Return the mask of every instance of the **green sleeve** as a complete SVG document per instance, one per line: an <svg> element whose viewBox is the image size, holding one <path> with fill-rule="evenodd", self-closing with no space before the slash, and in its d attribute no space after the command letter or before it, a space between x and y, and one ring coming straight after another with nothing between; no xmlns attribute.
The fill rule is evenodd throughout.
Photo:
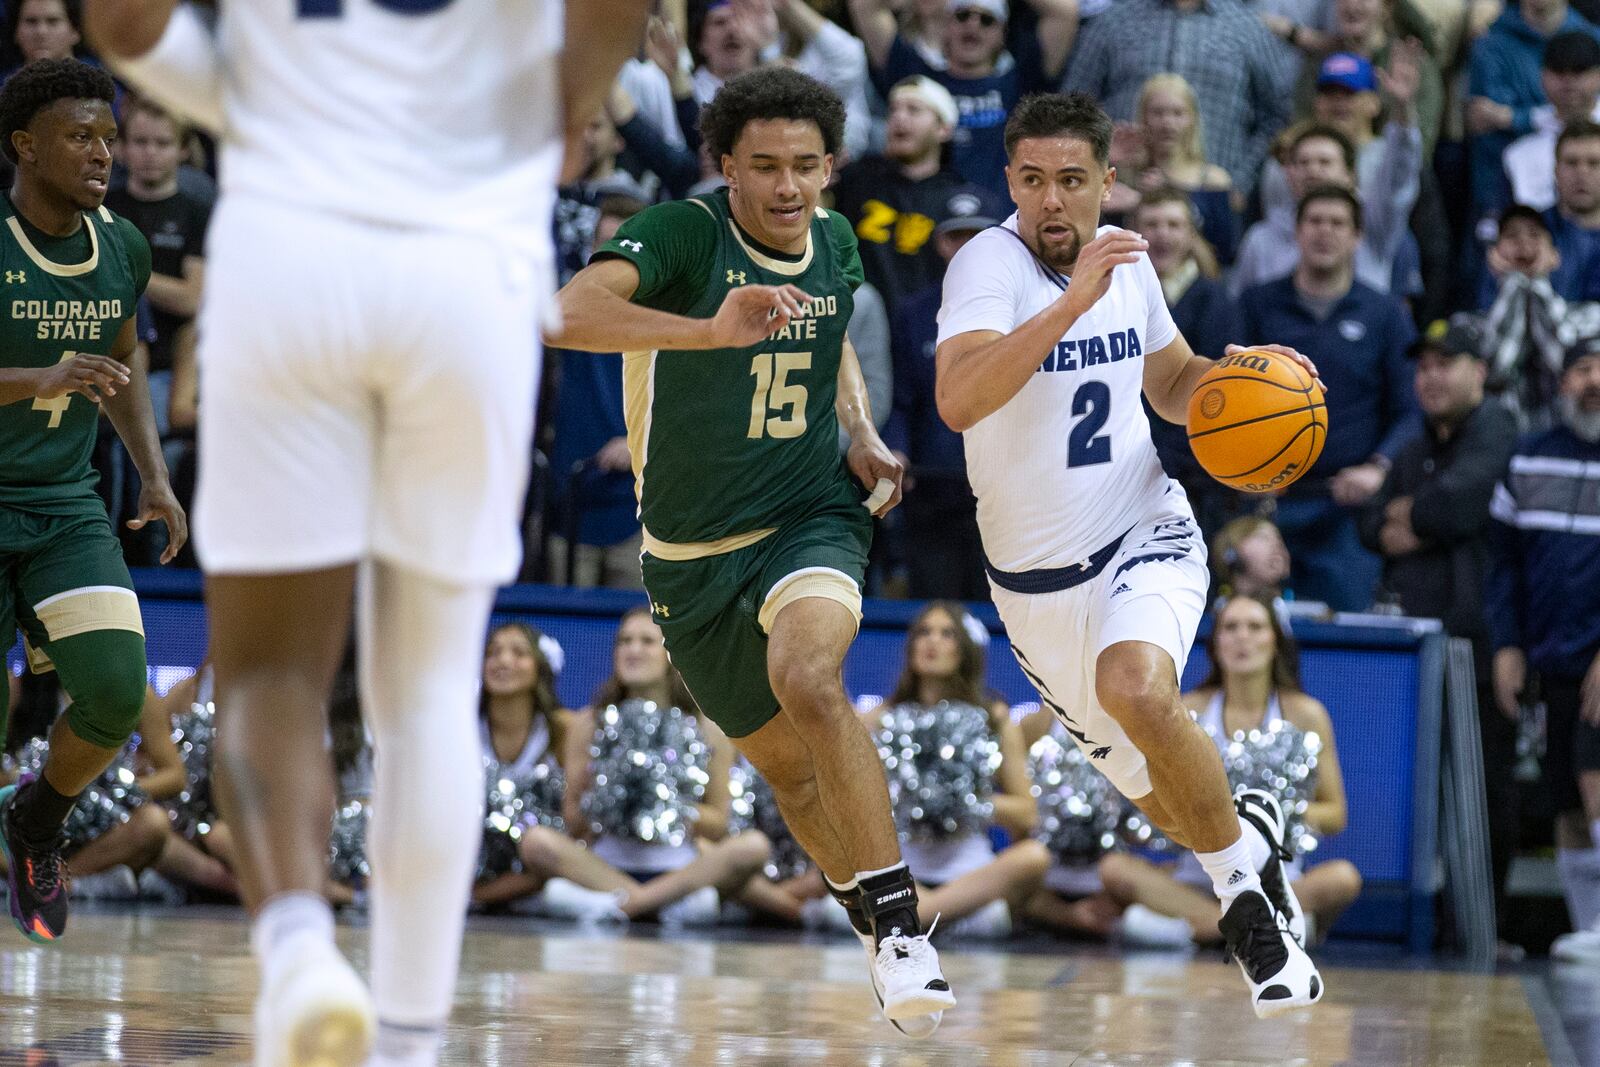
<svg viewBox="0 0 1600 1067"><path fill-rule="evenodd" d="M152 269L151 249L146 238L131 221L120 216L115 216L115 224L122 237L127 253L130 268L135 281L136 295L142 296L146 290Z"/></svg>
<svg viewBox="0 0 1600 1067"><path fill-rule="evenodd" d="M856 290L864 281L864 270L859 254L858 242L853 226L843 215L836 211L829 211L827 219L833 238L836 251L846 280L851 290Z"/></svg>
<svg viewBox="0 0 1600 1067"><path fill-rule="evenodd" d="M707 264L714 260L718 240L717 223L710 210L694 200L669 202L650 207L625 222L614 237L597 250L591 261L617 257L635 265L640 274L640 283L631 300L635 303L677 313L698 303L707 285Z"/></svg>

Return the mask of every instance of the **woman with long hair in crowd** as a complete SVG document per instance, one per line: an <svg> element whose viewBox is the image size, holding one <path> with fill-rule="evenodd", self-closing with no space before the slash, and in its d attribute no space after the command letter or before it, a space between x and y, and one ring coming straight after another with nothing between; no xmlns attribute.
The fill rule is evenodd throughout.
<svg viewBox="0 0 1600 1067"><path fill-rule="evenodd" d="M1292 640L1283 630L1271 598L1259 594L1231 596L1216 612L1208 649L1212 670L1202 685L1182 698L1224 750L1236 738L1246 747L1259 745L1256 759L1273 750L1277 722L1317 736L1315 785L1304 811L1297 814L1285 803L1285 815L1291 826L1301 822L1313 839L1340 833L1347 824L1347 803L1334 734L1327 708L1301 688ZM1208 876L1188 853L1174 870L1166 870L1128 853L1112 853L1101 860L1100 873L1107 891L1123 906L1137 905L1188 925L1187 935L1200 944L1220 944L1219 914ZM1361 892L1361 877L1352 863L1334 859L1302 870L1298 859L1284 868L1313 932L1322 935ZM1297 781L1290 767L1273 768L1279 780ZM1294 751L1289 758L1302 759L1312 745Z"/></svg>
<svg viewBox="0 0 1600 1067"><path fill-rule="evenodd" d="M492 805L499 780L509 781L519 791L543 771L557 785L538 797L550 806L548 811L526 813L526 818L547 824L559 816L569 828L583 825L578 790L561 788L561 784L581 777L592 717L562 707L555 688L557 670L551 654L560 647L533 627L522 622L507 622L492 628L486 645L479 710L481 736ZM493 907L539 891L547 879L523 869L512 855L486 854L480 862L479 879L473 894L474 904ZM531 822L518 828L519 835L526 832Z"/></svg>
<svg viewBox="0 0 1600 1067"><path fill-rule="evenodd" d="M544 902L547 911L578 919L629 920L654 915L670 923L707 924L716 922L722 897L737 894L766 861L770 849L766 838L754 830L729 836L731 743L696 707L692 697L668 658L661 631L645 605L623 615L613 642L613 673L598 689L586 714L584 748L600 736L603 716L668 715L674 710L693 717L698 736L708 749L703 795L667 798L686 811L691 831L681 842L639 840L613 824L595 835L592 824L605 814L574 814L566 834L546 826L528 826L522 838L520 857L524 870L545 881ZM596 775L577 767L566 787L576 797L600 786Z"/></svg>
<svg viewBox="0 0 1600 1067"><path fill-rule="evenodd" d="M1240 222L1231 179L1227 171L1206 159L1198 100L1192 86L1180 74L1158 73L1146 79L1136 105L1135 123L1118 127L1113 162L1118 168L1118 181L1107 207L1108 213L1129 217L1144 195L1164 186L1181 190L1190 198L1201 221L1198 228L1221 265L1231 263L1239 245Z"/></svg>

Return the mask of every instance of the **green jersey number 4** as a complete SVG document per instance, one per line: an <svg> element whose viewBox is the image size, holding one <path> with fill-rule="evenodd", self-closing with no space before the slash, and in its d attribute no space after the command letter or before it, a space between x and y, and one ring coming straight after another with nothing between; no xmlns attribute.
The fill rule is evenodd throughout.
<svg viewBox="0 0 1600 1067"><path fill-rule="evenodd" d="M32 410L50 412L50 417L46 427L52 429L59 428L64 414L67 410L74 394L70 392L66 392L59 396L48 400L35 398L31 406ZM57 363L66 361L78 355L76 351L65 351Z"/></svg>
<svg viewBox="0 0 1600 1067"><path fill-rule="evenodd" d="M790 372L810 370L812 352L793 353L760 353L752 356L750 374L756 379L747 438L758 439L767 436L776 439L791 439L801 437L807 429L806 410L808 391L805 385L788 383Z"/></svg>

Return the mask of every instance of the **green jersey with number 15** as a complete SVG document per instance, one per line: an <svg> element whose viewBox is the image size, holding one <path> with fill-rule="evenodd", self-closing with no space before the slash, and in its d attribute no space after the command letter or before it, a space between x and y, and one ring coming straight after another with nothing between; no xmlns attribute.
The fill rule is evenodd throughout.
<svg viewBox="0 0 1600 1067"><path fill-rule="evenodd" d="M7 216L0 230L0 366L43 369L80 353L109 356L125 322L134 315L152 269L148 242L131 223L102 208L82 213L83 225L71 237L50 237L27 224L7 201L0 201ZM100 407L81 394L69 393L50 400L22 400L0 409L0 506L46 514L72 514L104 508L95 492L96 476L90 463L99 424Z"/></svg>
<svg viewBox="0 0 1600 1067"><path fill-rule="evenodd" d="M802 314L767 340L747 348L694 351L659 350L624 354L625 413L647 550L666 558L690 558L730 550L806 514L813 505L838 498L840 481L852 480L839 452L835 402L841 353L862 271L853 229L843 217L818 208L801 255L786 255L761 246L734 221L725 189L699 198L656 205L631 218L595 257L626 259L637 267L641 278L632 302L687 317L712 318L729 292L739 286L793 284L811 297Z"/></svg>

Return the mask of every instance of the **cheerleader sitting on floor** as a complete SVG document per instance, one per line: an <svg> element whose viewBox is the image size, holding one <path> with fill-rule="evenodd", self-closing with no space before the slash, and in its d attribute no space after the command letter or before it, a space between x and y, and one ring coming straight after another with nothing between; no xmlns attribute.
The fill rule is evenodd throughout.
<svg viewBox="0 0 1600 1067"><path fill-rule="evenodd" d="M644 606L625 613L615 636L612 677L602 684L585 714L593 729L588 740L589 760L573 772L566 789L583 800L583 816L568 822L568 834L542 825L527 828L519 852L524 870L545 879L544 906L553 913L580 920L628 920L653 915L669 923L704 926L718 921L722 896L736 894L768 859L769 843L758 831L729 835L729 772L735 750L718 728L695 710L694 701L668 659L661 632Z"/></svg>
<svg viewBox="0 0 1600 1067"><path fill-rule="evenodd" d="M1272 601L1264 596L1234 595L1217 610L1208 648L1212 669L1202 687L1182 697L1222 750L1234 788L1263 788L1277 796L1300 854L1286 869L1307 918L1308 940L1325 933L1361 891L1361 877L1352 863L1335 859L1303 868L1303 861L1321 837L1341 832L1347 823L1347 805L1331 721L1324 705L1301 690L1292 641L1282 629ZM1171 871L1127 853L1112 853L1101 860L1100 873L1107 890L1121 905L1141 907L1176 924L1174 929L1201 944L1220 944L1219 916L1209 877L1188 852Z"/></svg>

